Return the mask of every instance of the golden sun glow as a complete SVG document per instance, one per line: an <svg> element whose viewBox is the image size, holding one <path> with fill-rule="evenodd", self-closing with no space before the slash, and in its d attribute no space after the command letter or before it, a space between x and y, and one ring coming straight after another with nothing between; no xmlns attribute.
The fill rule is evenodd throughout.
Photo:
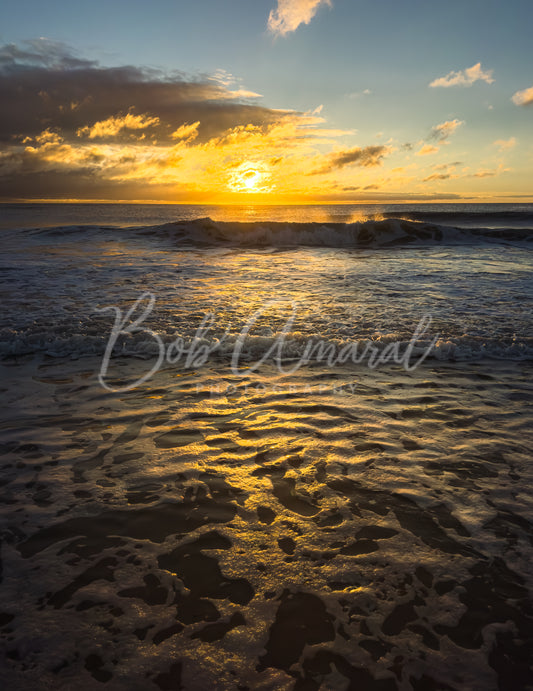
<svg viewBox="0 0 533 691"><path fill-rule="evenodd" d="M228 189L234 192L256 193L259 192L263 193L270 192L274 189L274 185L268 185L271 175L268 171L266 165L261 163L254 163L244 162L229 174Z"/></svg>

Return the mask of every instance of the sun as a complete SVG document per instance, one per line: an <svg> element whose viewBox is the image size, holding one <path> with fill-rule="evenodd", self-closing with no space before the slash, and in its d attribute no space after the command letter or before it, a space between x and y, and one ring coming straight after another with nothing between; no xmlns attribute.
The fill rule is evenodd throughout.
<svg viewBox="0 0 533 691"><path fill-rule="evenodd" d="M243 176L242 183L246 190L256 190L260 182L261 182L262 176L260 172L256 170L248 170Z"/></svg>
<svg viewBox="0 0 533 691"><path fill-rule="evenodd" d="M271 176L266 165L260 162L250 163L252 162L245 162L240 165L231 172L228 183L228 188L234 192L257 193L271 192L274 186L269 184Z"/></svg>

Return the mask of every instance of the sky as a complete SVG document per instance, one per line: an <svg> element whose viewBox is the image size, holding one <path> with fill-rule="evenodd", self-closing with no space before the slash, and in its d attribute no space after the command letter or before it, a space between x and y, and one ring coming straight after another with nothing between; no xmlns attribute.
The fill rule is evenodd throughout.
<svg viewBox="0 0 533 691"><path fill-rule="evenodd" d="M177 0L110 0L76 4L62 0L2 0L0 18L0 200L118 200L199 203L427 202L533 202L533 3L529 0L371 0L197 0L188 3Z"/></svg>

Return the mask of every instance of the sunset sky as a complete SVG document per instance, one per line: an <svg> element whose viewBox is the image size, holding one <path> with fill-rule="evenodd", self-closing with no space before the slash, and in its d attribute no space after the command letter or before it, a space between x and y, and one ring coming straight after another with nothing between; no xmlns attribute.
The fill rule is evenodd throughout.
<svg viewBox="0 0 533 691"><path fill-rule="evenodd" d="M0 197L4 199L91 199L213 203L236 202L284 203L330 201L533 201L533 3L529 0L402 0L198 0L189 3L176 0L98 0L81 4L55 0L3 0L0 15Z"/></svg>

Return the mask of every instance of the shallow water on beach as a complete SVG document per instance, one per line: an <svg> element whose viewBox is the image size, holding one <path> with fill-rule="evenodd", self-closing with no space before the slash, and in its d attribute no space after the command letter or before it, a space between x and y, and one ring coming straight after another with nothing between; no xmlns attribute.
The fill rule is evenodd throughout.
<svg viewBox="0 0 533 691"><path fill-rule="evenodd" d="M533 689L533 552L532 389L533 359L532 206L440 205L411 208L294 208L217 211L213 221L191 207L176 221L176 208L72 205L3 208L0 260L1 452L0 677L9 690L249 691L525 691Z"/></svg>
<svg viewBox="0 0 533 691"><path fill-rule="evenodd" d="M423 319L428 319L426 331L420 335L420 353L434 340L431 357L441 360L478 360L485 357L512 360L533 359L533 255L530 249L512 243L447 245L433 242L397 247L294 247L290 246L238 247L196 247L178 242L172 228L162 234L151 228L138 232L81 228L9 235L0 257L0 296L3 308L0 318L0 356L42 353L61 358L105 354L118 313L123 328L114 341L113 353L146 357L159 352L158 337L166 347L181 338L187 348L195 340L217 347L216 354L231 358L240 334L247 331L242 350L259 358L284 335L283 356L301 356L310 340L339 350L354 343L370 343L380 350L397 341L404 350Z"/></svg>
<svg viewBox="0 0 533 691"><path fill-rule="evenodd" d="M195 370L166 365L141 387L117 393L106 391L96 380L102 359L59 360L43 356L6 361L2 366L2 393L6 401L2 425L2 590L0 636L6 651L5 682L9 689L241 689L489 690L531 688L533 636L533 543L531 363L424 363L413 372L391 364L372 370L364 366L329 368L313 363L286 377L266 363L255 374L239 377L222 361ZM113 361L108 381L116 387L145 373L148 361L119 358Z"/></svg>

